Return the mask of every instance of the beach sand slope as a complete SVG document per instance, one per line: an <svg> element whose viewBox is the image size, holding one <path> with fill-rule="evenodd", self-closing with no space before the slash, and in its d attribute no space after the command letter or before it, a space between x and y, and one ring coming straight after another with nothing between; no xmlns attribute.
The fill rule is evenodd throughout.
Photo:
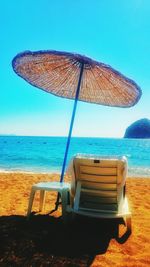
<svg viewBox="0 0 150 267"><path fill-rule="evenodd" d="M48 192L46 196L46 201L44 213L38 213L39 201L39 194L37 191L33 207L34 212L28 222L26 219L26 215L30 191L33 184L42 181L55 181L59 179L58 175L54 174L7 173L0 173L0 241L0 266L65 266L69 267L86 266L90 266L95 267L100 266L131 267L136 266L143 267L150 266L150 199L149 195L150 189L150 178L127 178L127 193L132 213L132 233L130 236L124 235L125 229L122 221L89 219L89 218L76 217L72 223L67 226L63 225L61 217L61 207L53 213L49 214L55 207L56 196L56 192ZM120 223L119 233L120 239L117 238L118 223Z"/></svg>

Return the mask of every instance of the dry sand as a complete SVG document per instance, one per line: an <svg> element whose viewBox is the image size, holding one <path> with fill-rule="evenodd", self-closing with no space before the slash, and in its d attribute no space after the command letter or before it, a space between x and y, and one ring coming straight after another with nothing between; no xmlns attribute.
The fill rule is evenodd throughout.
<svg viewBox="0 0 150 267"><path fill-rule="evenodd" d="M127 178L127 193L132 213L132 233L130 236L126 235L119 239L116 236L118 223L114 221L99 220L76 217L73 223L65 227L62 222L61 217L61 209L50 214L48 213L54 208L56 197L56 193L52 192L47 192L45 211L41 214L37 213L31 216L29 221L26 220L26 215L29 195L32 184L41 181L54 181L58 180L58 175L54 174L49 175L45 174L9 173L0 173L0 266L6 266L10 267L17 266L65 266L69 267L86 266L90 266L94 267L99 266L110 266L121 267L130 266L138 267L150 266L150 214L149 210L150 206L150 178ZM32 211L38 211L39 199L39 195L37 192ZM125 227L120 220L120 237L125 231Z"/></svg>

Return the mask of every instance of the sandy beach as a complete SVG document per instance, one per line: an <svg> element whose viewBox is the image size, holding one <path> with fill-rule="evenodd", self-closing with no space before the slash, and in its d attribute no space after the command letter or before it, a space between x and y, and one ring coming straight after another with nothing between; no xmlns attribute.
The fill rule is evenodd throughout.
<svg viewBox="0 0 150 267"><path fill-rule="evenodd" d="M9 173L0 173L0 234L1 238L0 247L0 266L65 266L69 267L86 266L90 266L94 267L101 266L114 266L118 267L133 266L145 267L150 265L150 226L150 199L149 195L150 187L150 178L127 178L127 193L132 213L132 234L122 239L117 240L116 235L117 222L111 221L107 221L76 217L73 223L65 228L61 219L61 209L50 214L50 212L54 209L56 197L56 193L52 192L47 192L45 209L43 213L38 213L39 199L39 195L37 192L33 207L33 211L37 213L32 215L29 221L26 220L26 214L31 186L35 183L41 181L55 181L59 179L58 175L54 174ZM124 234L125 229L124 225L120 223L120 236Z"/></svg>

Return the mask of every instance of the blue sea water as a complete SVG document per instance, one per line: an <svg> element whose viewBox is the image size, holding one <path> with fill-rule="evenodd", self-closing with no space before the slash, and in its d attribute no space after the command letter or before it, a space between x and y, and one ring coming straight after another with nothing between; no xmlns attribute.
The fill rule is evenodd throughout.
<svg viewBox="0 0 150 267"><path fill-rule="evenodd" d="M0 171L16 171L39 172L60 172L63 160L66 142L67 139L64 137L51 137L7 136L0 136ZM129 166L129 176L137 176L150 177L150 139L127 139L119 138L121 139L113 138L79 138L75 137L71 139L71 140L68 158L68 162L72 156L78 153L90 154L115 156L119 156L124 155L127 157Z"/></svg>

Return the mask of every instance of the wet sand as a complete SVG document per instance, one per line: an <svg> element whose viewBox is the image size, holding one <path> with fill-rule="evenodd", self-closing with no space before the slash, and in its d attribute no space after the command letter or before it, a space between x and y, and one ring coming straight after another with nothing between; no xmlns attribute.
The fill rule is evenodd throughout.
<svg viewBox="0 0 150 267"><path fill-rule="evenodd" d="M55 207L56 196L56 192L48 192L46 198L46 203L44 212L38 214L39 200L39 195L37 192L33 207L33 213L29 221L26 220L26 215L30 191L33 184L40 181L55 181L59 179L58 175L54 174L7 173L0 173L0 241L0 266L55 266L57 267L62 266L73 267L82 266L103 267L108 266L123 267L127 266L131 267L136 266L142 267L150 266L150 178L127 178L127 194L132 214L132 231L131 235L126 235L123 221L103 220L76 217L72 223L66 226L63 225L61 217L61 208L54 212L50 213ZM118 223L119 225L119 238L117 237Z"/></svg>

